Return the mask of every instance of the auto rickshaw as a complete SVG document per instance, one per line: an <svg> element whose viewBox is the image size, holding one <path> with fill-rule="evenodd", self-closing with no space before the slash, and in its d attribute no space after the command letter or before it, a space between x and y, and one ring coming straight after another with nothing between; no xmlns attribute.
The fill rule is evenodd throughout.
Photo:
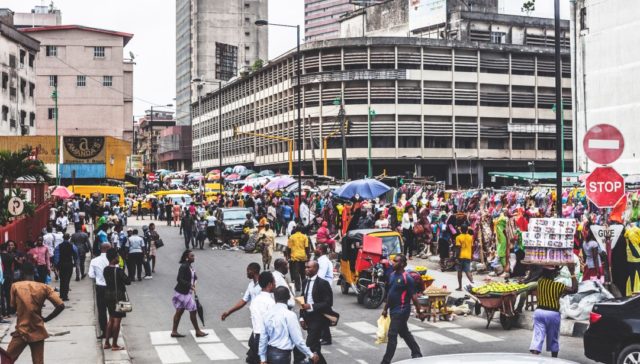
<svg viewBox="0 0 640 364"><path fill-rule="evenodd" d="M350 287L357 293L358 303L364 304L368 308L378 308L383 301L386 295L385 268L385 261L393 255L402 253L403 241L401 236L398 232L385 229L360 229L349 231L341 241L342 250L340 254L340 274L339 283L342 294L347 294Z"/></svg>

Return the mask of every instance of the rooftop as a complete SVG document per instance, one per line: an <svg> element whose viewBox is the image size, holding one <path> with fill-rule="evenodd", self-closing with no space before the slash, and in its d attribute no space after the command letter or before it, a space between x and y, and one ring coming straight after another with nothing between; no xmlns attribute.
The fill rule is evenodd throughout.
<svg viewBox="0 0 640 364"><path fill-rule="evenodd" d="M21 32L30 33L49 31L74 30L80 30L106 34L123 38L123 46L126 46L128 42L132 39L133 35L134 34L104 29L90 27L79 25L57 25L53 26L48 26L36 27L20 29Z"/></svg>

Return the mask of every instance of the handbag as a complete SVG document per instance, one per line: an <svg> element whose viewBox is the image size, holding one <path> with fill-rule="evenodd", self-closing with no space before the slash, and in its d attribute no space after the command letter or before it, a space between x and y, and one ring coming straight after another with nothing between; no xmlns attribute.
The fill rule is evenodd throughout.
<svg viewBox="0 0 640 364"><path fill-rule="evenodd" d="M331 311L331 312L323 314L324 317L328 319L329 323L329 326L334 327L332 326L337 326L338 322L339 322L340 314L334 311Z"/></svg>
<svg viewBox="0 0 640 364"><path fill-rule="evenodd" d="M115 312L123 313L127 313L132 311L132 305L130 301L127 293L125 289L125 300L121 300L116 302L115 307ZM114 269L114 276L116 295L116 299L118 299L118 293L117 274L117 270L119 268Z"/></svg>
<svg viewBox="0 0 640 364"><path fill-rule="evenodd" d="M156 248L160 248L164 246L164 243L162 239L158 239L155 243Z"/></svg>

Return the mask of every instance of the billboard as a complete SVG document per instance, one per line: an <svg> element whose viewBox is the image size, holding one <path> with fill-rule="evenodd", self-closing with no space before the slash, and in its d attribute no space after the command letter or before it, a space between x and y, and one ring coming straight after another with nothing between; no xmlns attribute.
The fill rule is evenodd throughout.
<svg viewBox="0 0 640 364"><path fill-rule="evenodd" d="M63 136L63 153L64 163L86 163L93 164L100 163L105 164L105 137L77 137Z"/></svg>
<svg viewBox="0 0 640 364"><path fill-rule="evenodd" d="M447 4L446 0L407 0L409 3L409 30L412 31L428 27L439 24L446 23L447 15Z"/></svg>

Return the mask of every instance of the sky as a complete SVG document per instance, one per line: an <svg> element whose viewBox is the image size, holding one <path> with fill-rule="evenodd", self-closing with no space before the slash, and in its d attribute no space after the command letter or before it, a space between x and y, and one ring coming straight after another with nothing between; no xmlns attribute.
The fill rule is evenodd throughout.
<svg viewBox="0 0 640 364"><path fill-rule="evenodd" d="M125 59L129 57L129 51L135 55L134 82L134 116L142 116L149 106L158 105L175 104L175 4L178 0L55 0L55 6L62 11L62 24L75 24L126 32L135 34L124 50ZM304 0L269 0L269 22L295 25L299 23L304 30ZM269 59L274 58L296 46L295 30L287 28L269 27ZM49 5L49 0L0 0L0 7L7 7L16 12L30 12L35 5ZM553 0L537 0L536 12L530 15L549 17L553 16ZM522 0L501 0L501 8L505 13L520 14ZM569 0L562 0L562 17L567 19L569 11ZM211 1L227 1L225 0L207 0Z"/></svg>

